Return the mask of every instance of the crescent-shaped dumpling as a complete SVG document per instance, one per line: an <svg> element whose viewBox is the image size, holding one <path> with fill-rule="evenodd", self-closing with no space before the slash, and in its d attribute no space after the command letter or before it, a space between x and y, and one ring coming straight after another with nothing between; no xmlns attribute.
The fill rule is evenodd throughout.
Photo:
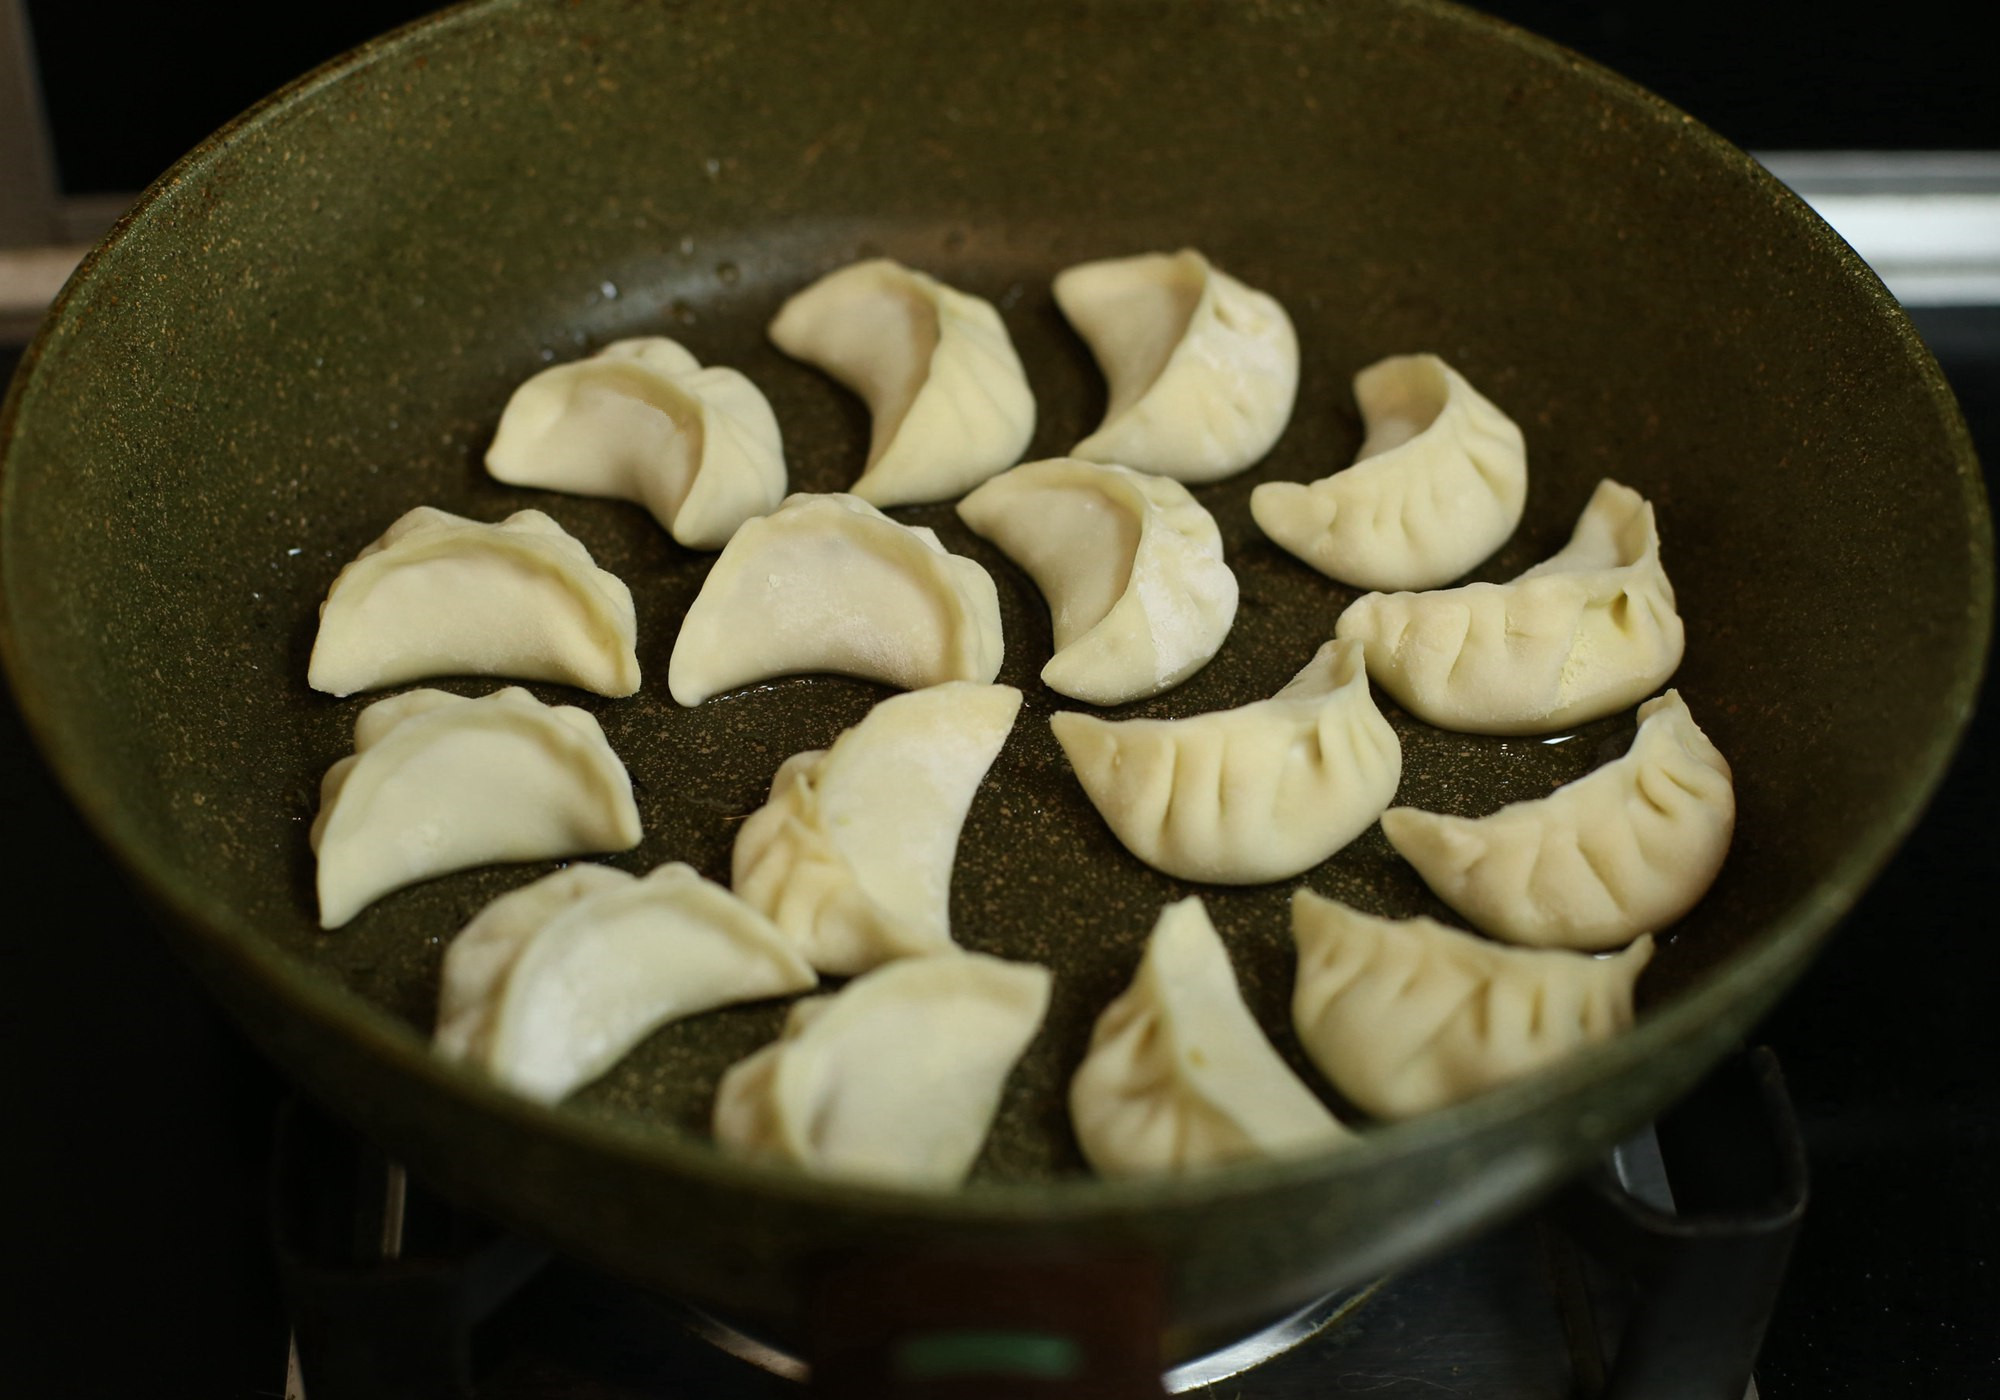
<svg viewBox="0 0 2000 1400"><path fill-rule="evenodd" d="M404 515L337 574L323 605L307 678L313 688L340 696L435 676L474 675L555 681L615 697L632 695L640 684L634 607L628 587L614 575L596 567L586 547L539 510L520 511L493 525L477 522L429 507L417 507Z"/></svg>
<svg viewBox="0 0 2000 1400"><path fill-rule="evenodd" d="M446 950L446 986L462 975L452 964L463 946L474 962L497 962L503 940L512 942L512 956L491 981L478 1025L448 1034L442 1021L435 1043L440 1052L473 1064L518 1093L545 1102L557 1101L606 1072L650 1033L673 1020L729 1004L797 993L815 986L817 979L774 926L727 891L703 879L688 865L672 862L642 877L541 890L571 873L563 872L491 905Z"/></svg>
<svg viewBox="0 0 2000 1400"><path fill-rule="evenodd" d="M873 259L837 269L787 300L768 330L779 349L826 372L867 402L873 423L867 464L851 493L881 507L949 500L1019 460L1034 431L1036 408L1025 374L999 313L991 304L888 259Z"/></svg>
<svg viewBox="0 0 2000 1400"><path fill-rule="evenodd" d="M1150 937L1140 968L1128 990L1109 1005L1096 1022L1089 1052L1070 1083L1070 1118L1084 1155L1097 1172L1106 1176L1197 1171L1252 1158L1301 1154L1343 1146L1352 1136L1284 1063L1242 1000L1229 958L1198 897L1166 906Z"/></svg>
<svg viewBox="0 0 2000 1400"><path fill-rule="evenodd" d="M1419 916L1399 921L1372 917L1301 888L1293 897L1293 929L1299 958L1292 1013L1295 1029L1313 1062L1350 1102L1377 1118L1398 1119L1442 1108L1544 1067L1631 1026L1635 983L1653 955L1653 940L1646 936L1618 956L1603 958L1565 951L1506 948Z"/></svg>
<svg viewBox="0 0 2000 1400"><path fill-rule="evenodd" d="M529 940L568 908L599 893L631 884L636 878L621 869L582 861L497 897L474 916L446 947L442 964L434 1050L450 1059L481 1057L491 1040L492 1013L505 980Z"/></svg>
<svg viewBox="0 0 2000 1400"><path fill-rule="evenodd" d="M1294 329L1281 304L1215 268L1197 251L1093 261L1059 273L1052 288L1061 311L1092 351L1108 384L1108 403L1102 425L1071 449L1071 457L1120 464L1187 482L1214 481L1245 469L1269 452L1288 423L1297 390L1300 354Z"/></svg>
<svg viewBox="0 0 2000 1400"><path fill-rule="evenodd" d="M1124 468L1072 459L1051 459L1019 466L987 482L959 503L956 511L969 527L994 543L1033 578L1051 608L1055 653L1040 674L1052 690L1093 704L1114 705L1156 694L1185 680L1213 657L1226 637L1236 612L1239 591L1213 517L1177 482Z"/></svg>
<svg viewBox="0 0 2000 1400"><path fill-rule="evenodd" d="M951 1188L969 1173L990 1128L1007 1076L1036 1033L1047 1007L1052 978L1045 968L966 952L894 961L859 977L834 996L805 999L794 1006L782 1038L728 1069L720 1084L712 1121L717 1142L736 1152L786 1161L816 1173L919 1188Z"/></svg>
<svg viewBox="0 0 2000 1400"><path fill-rule="evenodd" d="M373 703L356 717L354 754L335 763L325 775L310 840L317 857L317 889L323 928L339 927L384 893L473 866L631 849L643 834L628 775L593 716L578 708L545 705L520 687L510 687L474 700L431 689L413 690Z"/></svg>
<svg viewBox="0 0 2000 1400"><path fill-rule="evenodd" d="M1341 613L1335 635L1364 644L1369 675L1412 714L1443 729L1494 734L1541 734L1615 713L1657 690L1679 665L1685 637L1671 585L1661 565L1653 507L1634 491L1608 479L1599 484L1565 549L1506 584L1475 583L1444 591L1363 595Z"/></svg>
<svg viewBox="0 0 2000 1400"><path fill-rule="evenodd" d="M1426 354L1385 358L1355 375L1354 392L1365 426L1365 438L1353 466L1309 484L1266 481L1251 492L1251 515L1269 538L1319 571L1350 586L1384 591L1433 589L1463 575L1498 549L1518 526L1527 493L1526 452L1521 430L1442 359Z"/></svg>
<svg viewBox="0 0 2000 1400"><path fill-rule="evenodd" d="M1686 914L1709 889L1724 862L1733 832L1735 807L1731 767L1695 723L1677 690L1640 706L1638 732L1627 754L1541 799L1511 804L1484 818L1469 819L1395 807L1381 817L1386 836L1440 897L1483 932L1520 944L1598 950L1621 946L1643 933L1661 930Z"/></svg>
<svg viewBox="0 0 2000 1400"><path fill-rule="evenodd" d="M678 343L660 336L616 341L588 359L543 370L516 388L503 413L485 461L490 475L509 484L633 501L645 506L679 543L692 549L719 550L744 521L773 509L785 494L786 474L778 422L761 390L733 368L704 367Z"/></svg>
<svg viewBox="0 0 2000 1400"><path fill-rule="evenodd" d="M1021 703L1021 692L1006 686L953 682L885 699L826 749L795 754L778 769L767 803L742 824L734 846L732 886L738 895L773 919L817 970L841 974L861 972L891 958L950 950L950 885L958 838L975 793L1010 731Z"/></svg>
<svg viewBox="0 0 2000 1400"><path fill-rule="evenodd" d="M1111 720L1069 711L1051 716L1051 726L1092 802L1125 847L1150 866L1183 879L1229 884L1265 883L1294 876L1327 858L1367 828L1392 801L1401 773L1401 744L1372 701L1358 646L1331 641L1275 696L1236 708L1177 720Z"/></svg>
<svg viewBox="0 0 2000 1400"><path fill-rule="evenodd" d="M992 681L999 671L1003 645L997 590L978 562L948 552L929 528L903 526L852 494L792 495L777 511L745 525L718 558L683 621L669 664L669 690L677 702L688 707L742 684L787 674L831 671L911 689L954 680Z"/></svg>

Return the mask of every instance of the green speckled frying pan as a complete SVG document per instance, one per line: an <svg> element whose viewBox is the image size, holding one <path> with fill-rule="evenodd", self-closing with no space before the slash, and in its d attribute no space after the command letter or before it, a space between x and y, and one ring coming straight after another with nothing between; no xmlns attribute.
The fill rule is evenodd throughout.
<svg viewBox="0 0 2000 1400"><path fill-rule="evenodd" d="M168 916L179 948L278 1061L435 1182L596 1261L710 1301L781 1319L795 1312L808 1260L848 1244L1138 1243L1165 1263L1179 1321L1241 1319L1439 1245L1546 1189L1680 1093L1771 1004L1908 828L1946 763L1977 686L1991 603L1990 531L1976 461L1939 372L1883 288L1824 226L1737 150L1626 83L1512 29L1439 5L1030 0L1017 4L493 0L406 29L307 78L211 140L158 183L75 277L25 361L2 414L5 655L23 708L74 798ZM321 772L345 752L363 698L329 700L304 684L317 602L342 562L417 503L491 519L529 504L553 513L636 593L647 686L630 701L584 699L636 776L647 836L623 867L681 858L722 877L734 831L788 753L825 744L880 694L835 678L787 679L682 711L663 690L678 619L708 568L633 506L503 488L481 472L483 445L516 382L617 336L663 331L764 386L781 420L797 489L836 489L858 474L867 432L858 402L765 344L761 328L787 293L851 258L888 253L994 300L1008 320L1041 406L1033 456L1060 453L1102 411L1102 382L1051 304L1050 276L1079 259L1188 245L1283 301L1298 324L1305 362L1296 418L1264 464L1196 493L1220 521L1244 601L1217 661L1137 714L1188 715L1268 695L1305 663L1351 595L1262 540L1246 509L1256 482L1326 475L1359 443L1349 375L1388 352L1438 351L1524 426L1533 474L1525 523L1478 577L1503 578L1557 548L1599 477L1615 476L1653 499L1690 639L1676 683L1739 775L1740 835L1718 885L1663 949L1632 1034L1526 1083L1368 1136L1350 1152L1184 1180L1107 1186L1083 1174L1060 1097L1096 1013L1129 976L1157 908L1189 890L1125 857L1075 787L1046 729L1048 620L1029 582L940 508L904 511L995 572L1009 631L1004 678L1029 694L1021 723L975 804L960 851L953 919L965 945L1053 965L1056 1000L968 1189L929 1197L827 1184L718 1156L702 1129L721 1069L776 1033L782 1007L747 1007L672 1026L570 1106L544 1110L434 1061L425 1049L441 946L475 909L543 868L472 871L387 898L334 934L315 926L306 835ZM1472 814L1549 789L1624 749L1629 713L1557 743L1442 735L1400 716L1407 803ZM1287 884L1206 894L1259 1016L1292 1060ZM1379 913L1442 912L1373 830L1303 882Z"/></svg>

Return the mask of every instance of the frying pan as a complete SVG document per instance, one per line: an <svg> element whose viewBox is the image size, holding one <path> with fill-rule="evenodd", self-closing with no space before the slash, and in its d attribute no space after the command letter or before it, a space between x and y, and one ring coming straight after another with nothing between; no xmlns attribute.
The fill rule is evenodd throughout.
<svg viewBox="0 0 2000 1400"><path fill-rule="evenodd" d="M162 179L77 272L27 356L0 413L5 658L24 713L70 793L159 908L174 944L276 1061L439 1186L608 1268L779 1324L796 1316L815 1262L850 1249L1137 1249L1161 1269L1175 1323L1236 1323L1438 1247L1542 1193L1676 1097L1772 1004L1915 819L1969 715L1990 624L1992 543L1977 463L1937 368L1881 285L1837 238L1745 156L1649 95L1549 45L1468 12L1412 0L1311 4L1040 0L1006 6L489 0L423 21L319 70L211 139ZM1256 482L1326 475L1360 442L1347 377L1388 352L1438 351L1524 426L1532 465L1526 520L1477 578L1504 578L1558 548L1597 479L1613 475L1654 500L1690 642L1675 683L1738 772L1739 835L1723 875L1646 975L1640 1023L1620 1040L1454 1109L1370 1132L1350 1151L1175 1180L1104 1184L1082 1173L1060 1091L1162 904L1191 890L1127 858L1089 808L1046 732L1048 617L1029 583L939 507L904 511L995 573L1009 642L1002 677L1030 698L965 827L952 903L962 943L1055 967L1057 997L966 1190L929 1196L831 1183L718 1155L703 1128L720 1070L776 1034L783 1007L742 1007L671 1026L567 1106L533 1106L431 1058L425 1046L442 944L482 903L542 868L471 871L389 897L335 934L315 927L306 834L321 772L347 751L363 697L334 701L304 685L317 603L340 563L421 502L488 519L530 504L552 512L635 591L647 687L629 701L585 700L636 777L647 835L628 869L680 858L723 877L734 832L786 754L825 744L883 692L833 677L787 679L681 711L661 685L679 617L708 567L630 506L505 489L479 469L499 407L526 374L625 334L666 333L765 387L784 427L794 489L835 490L857 475L867 432L859 404L764 343L761 329L784 295L856 256L893 255L995 301L1020 347L1041 410L1032 456L1059 454L1102 412L1102 383L1051 305L1050 275L1080 259L1190 244L1288 306L1304 347L1299 410L1278 449L1250 473L1196 492L1219 520L1244 601L1224 651L1190 682L1127 713L1188 715L1271 694L1310 656L1352 594L1282 555L1248 520ZM1407 756L1401 802L1475 814L1580 775L1629 743L1629 713L1544 742L1440 734L1392 711ZM1287 885L1206 894L1255 1012L1292 1062ZM1444 913L1373 830L1303 882L1378 913Z"/></svg>

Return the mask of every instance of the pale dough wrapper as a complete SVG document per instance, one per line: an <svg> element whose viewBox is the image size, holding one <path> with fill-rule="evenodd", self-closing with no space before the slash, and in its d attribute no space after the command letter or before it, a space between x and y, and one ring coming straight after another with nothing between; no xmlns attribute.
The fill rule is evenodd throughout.
<svg viewBox="0 0 2000 1400"><path fill-rule="evenodd" d="M852 494L799 495L789 497L777 511L744 525L718 558L683 621L669 664L669 690L678 703L692 707L725 690L780 675L830 671L912 689L953 680L993 681L1001 664L1003 641L996 585L978 562L948 552L929 528L903 526Z"/></svg>
<svg viewBox="0 0 2000 1400"><path fill-rule="evenodd" d="M1089 1052L1070 1083L1070 1117L1084 1155L1096 1172L1106 1176L1195 1172L1242 1160L1304 1154L1343 1146L1353 1138L1279 1056L1243 1002L1226 950L1197 897L1166 906L1150 937L1140 968L1128 990L1108 1006L1096 1023Z"/></svg>
<svg viewBox="0 0 2000 1400"><path fill-rule="evenodd" d="M1376 1118L1398 1119L1442 1108L1554 1063L1631 1026L1635 983L1653 955L1653 940L1644 936L1621 954L1604 959L1566 951L1506 948L1422 917L1397 921L1370 916L1301 888L1293 897L1293 926L1298 955L1293 1011L1295 1029L1313 1062L1348 1100Z"/></svg>
<svg viewBox="0 0 2000 1400"><path fill-rule="evenodd" d="M541 511L525 510L488 525L429 507L417 507L405 514L338 573L323 604L307 679L314 689L341 696L437 676L471 675L560 682L615 698L639 689L635 612L629 588L614 575L596 567L586 547Z"/></svg>
<svg viewBox="0 0 2000 1400"><path fill-rule="evenodd" d="M787 300L769 327L769 337L781 350L826 372L865 401L872 417L871 445L864 471L851 493L880 507L950 500L1019 460L1033 433L1037 410L1020 361L997 310L991 304L888 259L874 259L837 269Z"/></svg>
<svg viewBox="0 0 2000 1400"><path fill-rule="evenodd" d="M1524 439L1518 427L1442 359L1426 354L1385 358L1356 374L1353 389L1367 433L1353 466L1311 483L1267 482L1251 491L1252 518L1269 538L1325 575L1352 586L1383 591L1433 589L1464 575L1500 547L1519 523L1526 498L1527 469Z"/></svg>
<svg viewBox="0 0 2000 1400"><path fill-rule="evenodd" d="M1008 1076L1038 1030L1047 1007L1053 978L1041 967L964 952L894 961L855 979L837 994L797 1002L780 1039L733 1066L722 1077L712 1119L718 1143L737 1153L786 1161L817 1174L925 1189L952 1189L968 1174L984 1143Z"/></svg>
<svg viewBox="0 0 2000 1400"><path fill-rule="evenodd" d="M460 869L633 848L643 834L628 775L593 716L578 708L547 706L519 687L509 687L475 700L428 688L407 692L371 704L356 718L354 754L332 765L322 781L320 809L311 828L322 927L337 928L386 893Z"/></svg>
<svg viewBox="0 0 2000 1400"><path fill-rule="evenodd" d="M1052 288L1060 309L1091 350L1107 382L1108 404L1102 425L1071 449L1072 457L1118 464L1192 483L1218 480L1244 470L1270 452L1289 421L1298 385L1299 351L1294 329L1281 304L1213 267L1199 251L1185 250L1090 262L1059 273Z"/></svg>
<svg viewBox="0 0 2000 1400"><path fill-rule="evenodd" d="M777 772L767 803L743 822L734 845L732 887L744 900L770 917L817 970L839 974L859 973L892 958L951 950L950 886L959 835L979 785L1007 738L1021 704L1020 692L1008 686L953 682L887 698L827 748L790 756Z"/></svg>
<svg viewBox="0 0 2000 1400"><path fill-rule="evenodd" d="M1329 641L1277 695L1236 708L1179 719L1111 721L1071 711L1051 716L1052 728L1091 801L1126 848L1153 868L1184 879L1230 884L1266 883L1294 876L1324 860L1364 831L1392 801L1401 775L1401 743L1373 702L1358 645Z"/></svg>
<svg viewBox="0 0 2000 1400"><path fill-rule="evenodd" d="M621 869L583 861L501 895L480 910L446 946L441 970L438 1009L432 1048L449 1059L478 1059L490 1045L494 1006L507 977L527 942L564 910L599 893L632 884L635 877Z"/></svg>
<svg viewBox="0 0 2000 1400"><path fill-rule="evenodd" d="M1479 820L1393 807L1381 819L1386 836L1436 893L1476 927L1511 943L1590 950L1619 947L1643 933L1659 931L1685 915L1710 888L1725 859L1733 831L1735 808L1731 767L1695 723L1678 691L1673 690L1639 708L1639 730L1627 754L1541 799L1512 804Z"/></svg>
<svg viewBox="0 0 2000 1400"><path fill-rule="evenodd" d="M1684 648L1684 629L1661 561L1653 508L1637 492L1607 479L1600 482L1565 549L1506 584L1478 583L1429 593L1371 593L1356 600L1339 616L1335 635L1365 645L1369 675L1413 715L1443 729L1504 735L1545 733L1615 713L1655 692L1677 668Z"/></svg>
<svg viewBox="0 0 2000 1400"><path fill-rule="evenodd" d="M987 482L960 502L956 512L974 531L993 542L1035 580L1051 611L1055 651L1040 676L1055 691L1096 705L1116 705L1156 694L1184 681L1216 655L1234 621L1238 599L1237 579L1224 561L1221 536L1211 515L1177 482L1124 468L1072 459L1053 459L1021 465Z"/></svg>
<svg viewBox="0 0 2000 1400"><path fill-rule="evenodd" d="M632 501L646 507L677 542L692 549L719 550L745 520L772 510L785 494L786 472L778 423L761 390L733 368L701 367L693 355L669 338L643 337L615 342L588 359L547 369L527 380L511 395L485 459L490 475L509 484Z"/></svg>
<svg viewBox="0 0 2000 1400"><path fill-rule="evenodd" d="M469 924L446 950L436 1045L438 1053L470 1063L519 1094L544 1102L558 1101L606 1072L653 1031L673 1020L729 1004L793 994L816 986L817 979L779 931L760 914L686 865L672 862L636 879L590 865L561 872L499 898Z"/></svg>

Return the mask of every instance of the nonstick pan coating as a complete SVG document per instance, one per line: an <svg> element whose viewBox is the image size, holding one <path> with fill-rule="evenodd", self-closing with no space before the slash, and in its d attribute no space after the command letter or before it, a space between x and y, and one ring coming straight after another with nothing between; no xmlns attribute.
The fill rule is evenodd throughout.
<svg viewBox="0 0 2000 1400"><path fill-rule="evenodd" d="M1664 1105L1755 1022L1908 828L1947 760L1976 688L1991 607L1990 536L1976 463L1939 372L1883 289L1834 235L1739 152L1634 87L1509 28L1431 3L638 4L474 4L405 30L311 76L214 138L158 184L77 275L21 369L3 415L5 652L24 711L74 797L161 907L182 950L279 1062L443 1186L618 1270L775 1318L794 1312L811 1260L846 1247L1140 1246L1163 1262L1181 1320L1241 1318L1414 1255L1519 1205ZM1059 455L1103 410L1102 381L1051 303L1050 276L1084 258L1192 246L1289 307L1304 347L1299 409L1275 452L1249 473L1195 492L1221 523L1243 604L1223 653L1186 685L1124 713L1185 716L1269 695L1308 660L1352 595L1263 540L1246 509L1258 481L1317 478L1350 460L1361 436L1348 377L1385 353L1440 352L1524 427L1532 468L1526 520L1476 578L1504 578L1558 548L1598 479L1611 475L1653 499L1689 639L1676 684L1738 773L1739 835L1721 879L1646 975L1641 1026L1622 1041L1456 1110L1375 1133L1341 1156L1114 1187L1085 1176L1061 1104L1094 1016L1127 980L1158 907L1193 890L1126 857L1091 810L1047 731L1048 616L1029 582L941 507L901 510L995 574L1008 633L1003 678L1029 699L967 822L952 904L961 943L1057 969L1053 1013L1010 1088L971 1188L935 1199L829 1185L715 1154L703 1126L721 1069L776 1034L781 1006L739 1008L671 1026L566 1108L543 1111L431 1061L424 1047L443 943L483 902L542 868L472 871L392 896L333 934L315 926L307 835L318 786L370 696L333 701L304 685L319 598L344 560L419 503L487 519L530 505L552 513L635 591L646 687L628 701L536 690L593 711L636 778L647 838L622 867L679 859L726 878L730 841L787 754L824 745L884 692L839 678L783 679L685 711L663 689L678 620L708 567L632 506L501 487L479 465L501 405L525 375L624 335L664 333L765 388L783 425L794 490L838 490L858 475L868 428L858 402L767 345L762 327L788 293L854 257L891 255L996 302L1023 356L1041 411L1031 456ZM1384 705L1405 742L1404 803L1471 814L1546 791L1624 750L1629 713L1552 742L1443 735ZM1256 1013L1295 1065L1286 884L1203 892ZM1302 883L1380 913L1443 912L1373 829Z"/></svg>

